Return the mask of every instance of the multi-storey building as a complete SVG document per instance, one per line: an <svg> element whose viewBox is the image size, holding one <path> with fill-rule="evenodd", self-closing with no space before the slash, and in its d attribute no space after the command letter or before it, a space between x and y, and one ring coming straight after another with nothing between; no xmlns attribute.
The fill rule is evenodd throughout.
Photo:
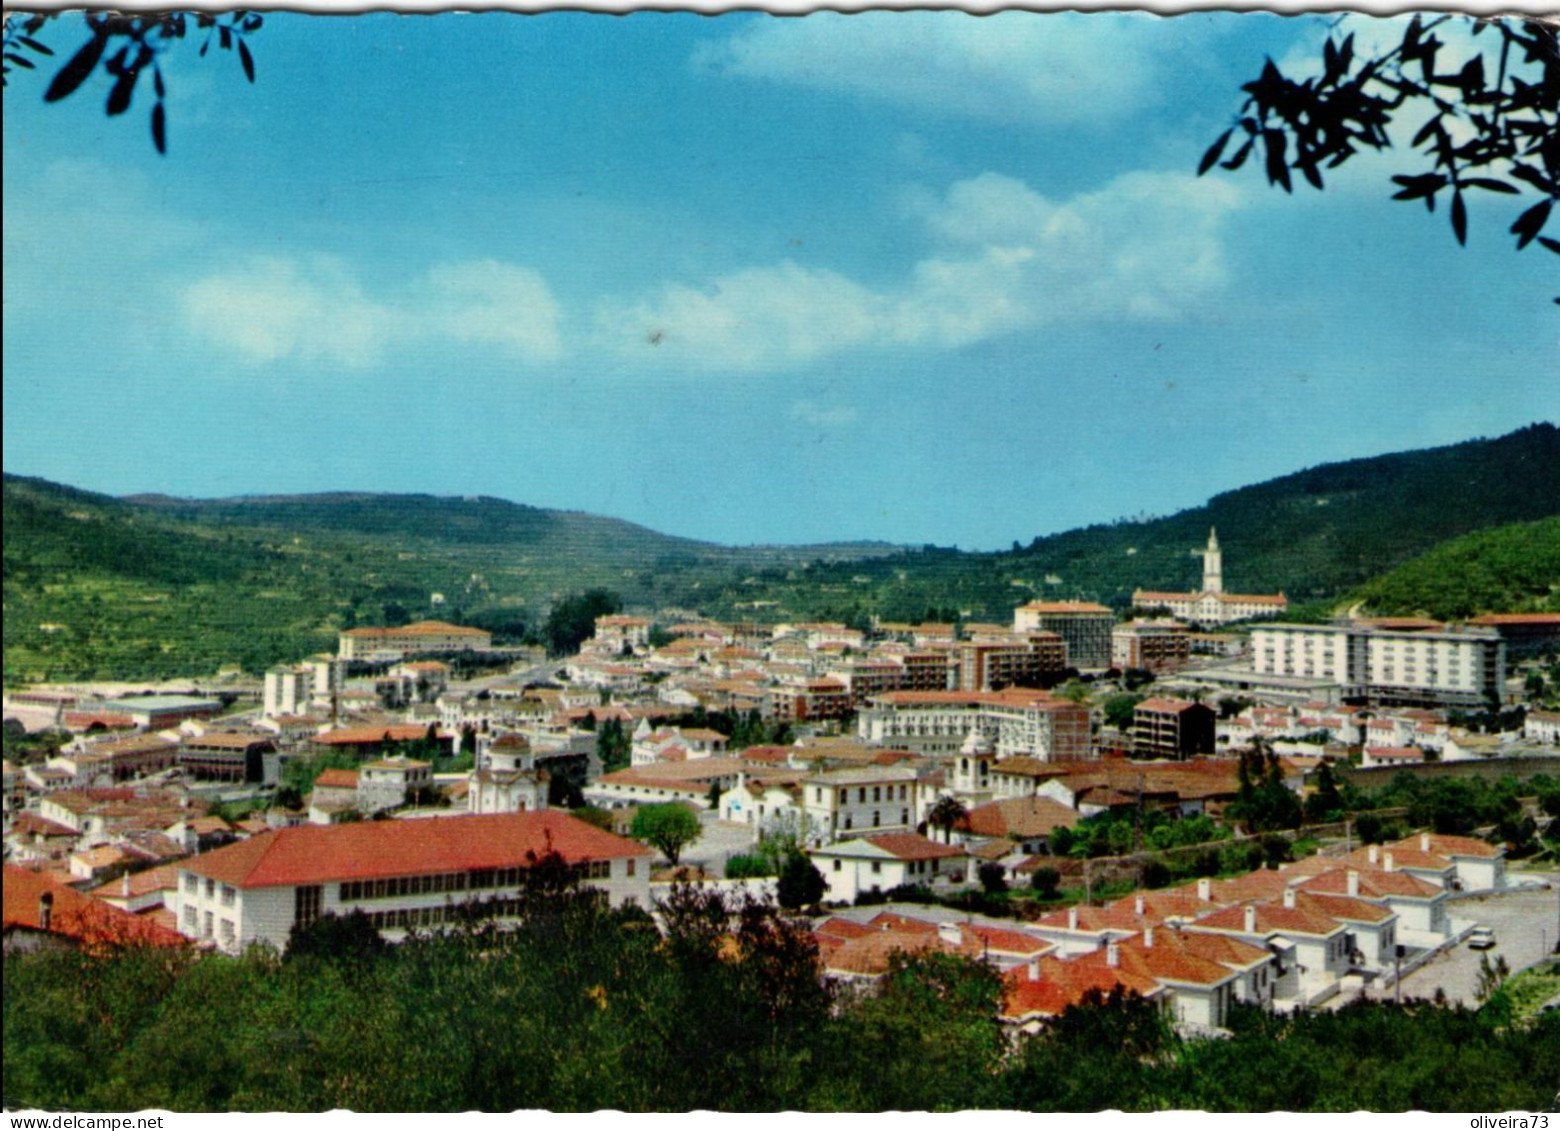
<svg viewBox="0 0 1560 1131"><path fill-rule="evenodd" d="M1364 699L1379 705L1478 706L1501 695L1505 683L1506 643L1492 628L1448 628L1420 631L1390 630L1368 625L1339 625L1283 625L1259 627L1252 632L1253 670L1260 674L1320 678L1338 685L1346 697Z"/></svg>
<svg viewBox="0 0 1560 1131"><path fill-rule="evenodd" d="M1240 621L1278 616L1287 609L1287 598L1282 594L1231 594L1224 591L1222 575L1222 553L1215 530L1210 530L1210 537L1203 553L1204 563L1202 589L1197 593L1136 590L1133 596L1134 605L1145 608L1164 607L1177 619L1201 625L1218 625Z"/></svg>
<svg viewBox="0 0 1560 1131"><path fill-rule="evenodd" d="M1111 665L1113 614L1106 606L1084 602L1033 602L1015 609L1013 626L1015 632L1047 631L1059 635L1067 644L1067 658L1071 665L1082 670L1105 669Z"/></svg>
<svg viewBox="0 0 1560 1131"><path fill-rule="evenodd" d="M897 692L877 697L858 717L858 736L870 742L901 747L929 756L949 756L958 753L972 731L989 737L999 758L1024 755L1047 761L1081 760L1093 757L1089 708L1036 691L1012 688L998 692Z"/></svg>
<svg viewBox="0 0 1560 1131"><path fill-rule="evenodd" d="M802 722L843 718L852 711L852 696L846 685L837 679L823 678L794 683L784 683L767 689L767 716L777 722Z"/></svg>
<svg viewBox="0 0 1560 1131"><path fill-rule="evenodd" d="M919 819L921 800L917 770L912 768L874 766L820 771L802 778L802 798L807 835L826 842L848 837L895 831L913 830Z"/></svg>
<svg viewBox="0 0 1560 1131"><path fill-rule="evenodd" d="M1200 754L1211 754L1215 747L1216 714L1212 708L1191 701L1163 698L1150 698L1136 705L1133 723L1133 747L1136 757L1183 759Z"/></svg>
<svg viewBox="0 0 1560 1131"><path fill-rule="evenodd" d="M368 627L345 630L339 636L338 656L345 660L399 660L409 654L469 651L485 651L491 648L491 633L478 629L429 620L394 628Z"/></svg>
<svg viewBox="0 0 1560 1131"><path fill-rule="evenodd" d="M180 863L179 887L171 906L182 934L236 954L257 941L285 949L292 928L310 924L323 915L363 911L375 927L395 938L414 928L431 928L472 911L502 919L517 913L526 871L549 853L557 853L588 885L605 890L615 905L633 902L649 907L649 849L550 809L543 812L300 826L268 832Z"/></svg>
<svg viewBox="0 0 1560 1131"><path fill-rule="evenodd" d="M1132 668L1158 670L1184 663L1189 660L1193 648L1190 636L1181 625L1158 622L1135 622L1115 627L1111 633L1112 655L1112 666L1121 669Z"/></svg>
<svg viewBox="0 0 1560 1131"><path fill-rule="evenodd" d="M957 646L958 688L964 691L990 691L1005 687L1032 685L1048 677L1065 671L1068 665L1067 644L1057 633L1034 629L1021 635L1013 634L1005 638L964 641Z"/></svg>

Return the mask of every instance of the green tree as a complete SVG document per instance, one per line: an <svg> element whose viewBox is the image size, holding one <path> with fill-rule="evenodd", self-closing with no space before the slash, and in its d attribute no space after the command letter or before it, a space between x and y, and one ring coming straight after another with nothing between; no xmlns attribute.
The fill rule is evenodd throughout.
<svg viewBox="0 0 1560 1131"><path fill-rule="evenodd" d="M641 806L635 811L630 830L631 836L662 852L674 867L678 864L682 850L699 838L701 831L700 819L688 806L677 802Z"/></svg>
<svg viewBox="0 0 1560 1131"><path fill-rule="evenodd" d="M967 815L967 807L956 798L950 795L940 796L928 812L927 822L931 827L942 830L945 841L951 841L951 833Z"/></svg>
<svg viewBox="0 0 1560 1131"><path fill-rule="evenodd" d="M1057 898L1062 874L1057 869L1047 866L1043 866L1035 869L1031 875L1031 886L1036 896L1042 900L1052 900Z"/></svg>
<svg viewBox="0 0 1560 1131"><path fill-rule="evenodd" d="M1326 39L1320 76L1300 81L1286 77L1270 59L1257 79L1244 85L1247 96L1234 126L1224 132L1202 158L1199 175L1219 164L1231 140L1238 135L1242 141L1222 167L1237 170L1254 151L1260 151L1268 184L1292 191L1291 169L1320 191L1324 172L1344 164L1363 150L1391 150L1416 157L1422 171L1395 175L1395 200L1422 201L1431 212L1442 192L1450 196L1449 219L1457 242L1467 241L1467 194L1477 191L1518 196L1535 192L1537 202L1524 201L1510 229L1520 250L1536 239L1552 252L1560 253L1560 241L1541 235L1560 195L1560 55L1555 26L1538 20L1481 20L1471 24L1472 36L1484 35L1483 50L1459 68L1445 66L1446 41L1436 34L1456 18L1415 16L1396 45L1379 53L1355 53L1354 34ZM1407 118L1419 126L1408 145L1393 145L1393 130Z"/></svg>
<svg viewBox="0 0 1560 1131"><path fill-rule="evenodd" d="M798 851L789 855L780 871L777 887L777 898L782 908L793 909L815 906L827 892L827 880L806 855Z"/></svg>
<svg viewBox="0 0 1560 1131"><path fill-rule="evenodd" d="M601 588L592 588L581 594L571 594L558 601L549 612L542 631L551 656L565 656L575 654L582 643L594 634L597 617L618 614L622 608L621 598L615 593Z"/></svg>

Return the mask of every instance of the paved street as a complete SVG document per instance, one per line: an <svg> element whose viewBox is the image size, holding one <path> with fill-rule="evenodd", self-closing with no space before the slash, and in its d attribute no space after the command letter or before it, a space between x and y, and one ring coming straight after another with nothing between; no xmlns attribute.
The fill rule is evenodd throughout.
<svg viewBox="0 0 1560 1131"><path fill-rule="evenodd" d="M1553 950L1560 925L1560 891L1550 890L1521 890L1457 900L1450 905L1450 914L1457 919L1472 919L1495 930L1497 945L1488 951L1475 951L1462 942L1403 979L1403 998L1431 998L1441 986L1450 1001L1478 1005L1476 990L1481 957L1487 953L1491 962L1504 955L1513 974L1535 964ZM1513 873L1508 879L1515 883L1536 873ZM1390 988L1370 994L1374 997L1393 997L1394 991ZM1560 877L1550 875L1540 877L1555 885Z"/></svg>

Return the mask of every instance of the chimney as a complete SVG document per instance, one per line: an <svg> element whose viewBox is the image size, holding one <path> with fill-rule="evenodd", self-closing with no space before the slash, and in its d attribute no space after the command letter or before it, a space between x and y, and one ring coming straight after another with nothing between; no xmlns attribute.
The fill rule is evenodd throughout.
<svg viewBox="0 0 1560 1131"><path fill-rule="evenodd" d="M958 923L939 923L938 930L941 941L949 945L958 946L962 940L962 935Z"/></svg>
<svg viewBox="0 0 1560 1131"><path fill-rule="evenodd" d="M1426 853L1431 852L1431 835L1427 832L1422 832L1420 838L1420 851Z"/></svg>
<svg viewBox="0 0 1560 1131"><path fill-rule="evenodd" d="M131 885L130 874L127 872L122 875L121 890L122 896L128 900L131 895Z"/></svg>
<svg viewBox="0 0 1560 1131"><path fill-rule="evenodd" d="M1207 902L1211 902L1212 898L1211 887L1211 879L1207 878L1200 878L1197 883L1197 896L1200 901Z"/></svg>
<svg viewBox="0 0 1560 1131"><path fill-rule="evenodd" d="M39 896L38 914L39 930L48 931L51 927L54 896L52 892L45 891Z"/></svg>
<svg viewBox="0 0 1560 1131"><path fill-rule="evenodd" d="M1039 956L1029 960L1027 967L1027 977L1030 982L1038 982L1041 978L1041 962Z"/></svg>
<svg viewBox="0 0 1560 1131"><path fill-rule="evenodd" d="M1246 933L1256 933L1256 907L1252 904L1246 904L1244 907L1244 929Z"/></svg>
<svg viewBox="0 0 1560 1131"><path fill-rule="evenodd" d="M1106 951L1106 962L1109 967L1114 968L1119 967L1120 961L1120 952L1119 945L1113 941L1107 944Z"/></svg>
<svg viewBox="0 0 1560 1131"><path fill-rule="evenodd" d="M1359 893L1359 874L1357 870L1349 869L1346 874L1347 880L1347 894L1352 897L1358 897Z"/></svg>
<svg viewBox="0 0 1560 1131"><path fill-rule="evenodd" d="M1148 926L1143 933L1144 945L1145 949L1152 949L1154 945L1154 928Z"/></svg>
<svg viewBox="0 0 1560 1131"><path fill-rule="evenodd" d="M1380 850L1378 845L1373 844L1368 847L1368 860L1370 864L1375 865L1379 864L1380 860Z"/></svg>
<svg viewBox="0 0 1560 1131"><path fill-rule="evenodd" d="M1386 872L1394 872L1394 858L1391 852L1384 853L1384 868Z"/></svg>
<svg viewBox="0 0 1560 1131"><path fill-rule="evenodd" d="M1134 907L1136 916L1142 916L1145 912L1145 903L1143 895L1140 893L1136 895Z"/></svg>
<svg viewBox="0 0 1560 1131"><path fill-rule="evenodd" d="M1283 906L1287 909L1294 909L1296 906L1296 894L1293 888L1286 888L1283 893Z"/></svg>
<svg viewBox="0 0 1560 1131"><path fill-rule="evenodd" d="M1068 909L1068 929L1074 931L1078 930L1078 908L1074 906Z"/></svg>

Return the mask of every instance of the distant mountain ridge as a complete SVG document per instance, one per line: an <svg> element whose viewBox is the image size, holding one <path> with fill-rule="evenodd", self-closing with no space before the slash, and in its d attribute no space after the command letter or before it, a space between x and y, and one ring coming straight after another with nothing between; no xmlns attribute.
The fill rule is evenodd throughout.
<svg viewBox="0 0 1560 1131"><path fill-rule="evenodd" d="M1328 603L1455 538L1560 515L1560 429L1545 422L1493 439L1323 465L1215 496L1205 505L1150 521L1102 524L1040 538L1009 552L979 553L868 544L731 547L671 536L622 520L578 512L552 511L495 498L353 492L200 500L144 495L121 499L8 473L4 477L6 681L103 676L146 677L197 673L232 663L251 671L332 645L340 628L430 614L481 625L511 639L538 625L552 601L591 586L611 588L633 609L672 608L740 619L916 620L928 616L1007 621L1014 606L1036 598L1090 598L1125 608L1134 589L1192 589L1201 579L1195 552L1215 525L1225 550L1225 587L1244 592L1284 591L1297 603ZM1499 555L1522 557L1525 532L1502 539Z"/></svg>

